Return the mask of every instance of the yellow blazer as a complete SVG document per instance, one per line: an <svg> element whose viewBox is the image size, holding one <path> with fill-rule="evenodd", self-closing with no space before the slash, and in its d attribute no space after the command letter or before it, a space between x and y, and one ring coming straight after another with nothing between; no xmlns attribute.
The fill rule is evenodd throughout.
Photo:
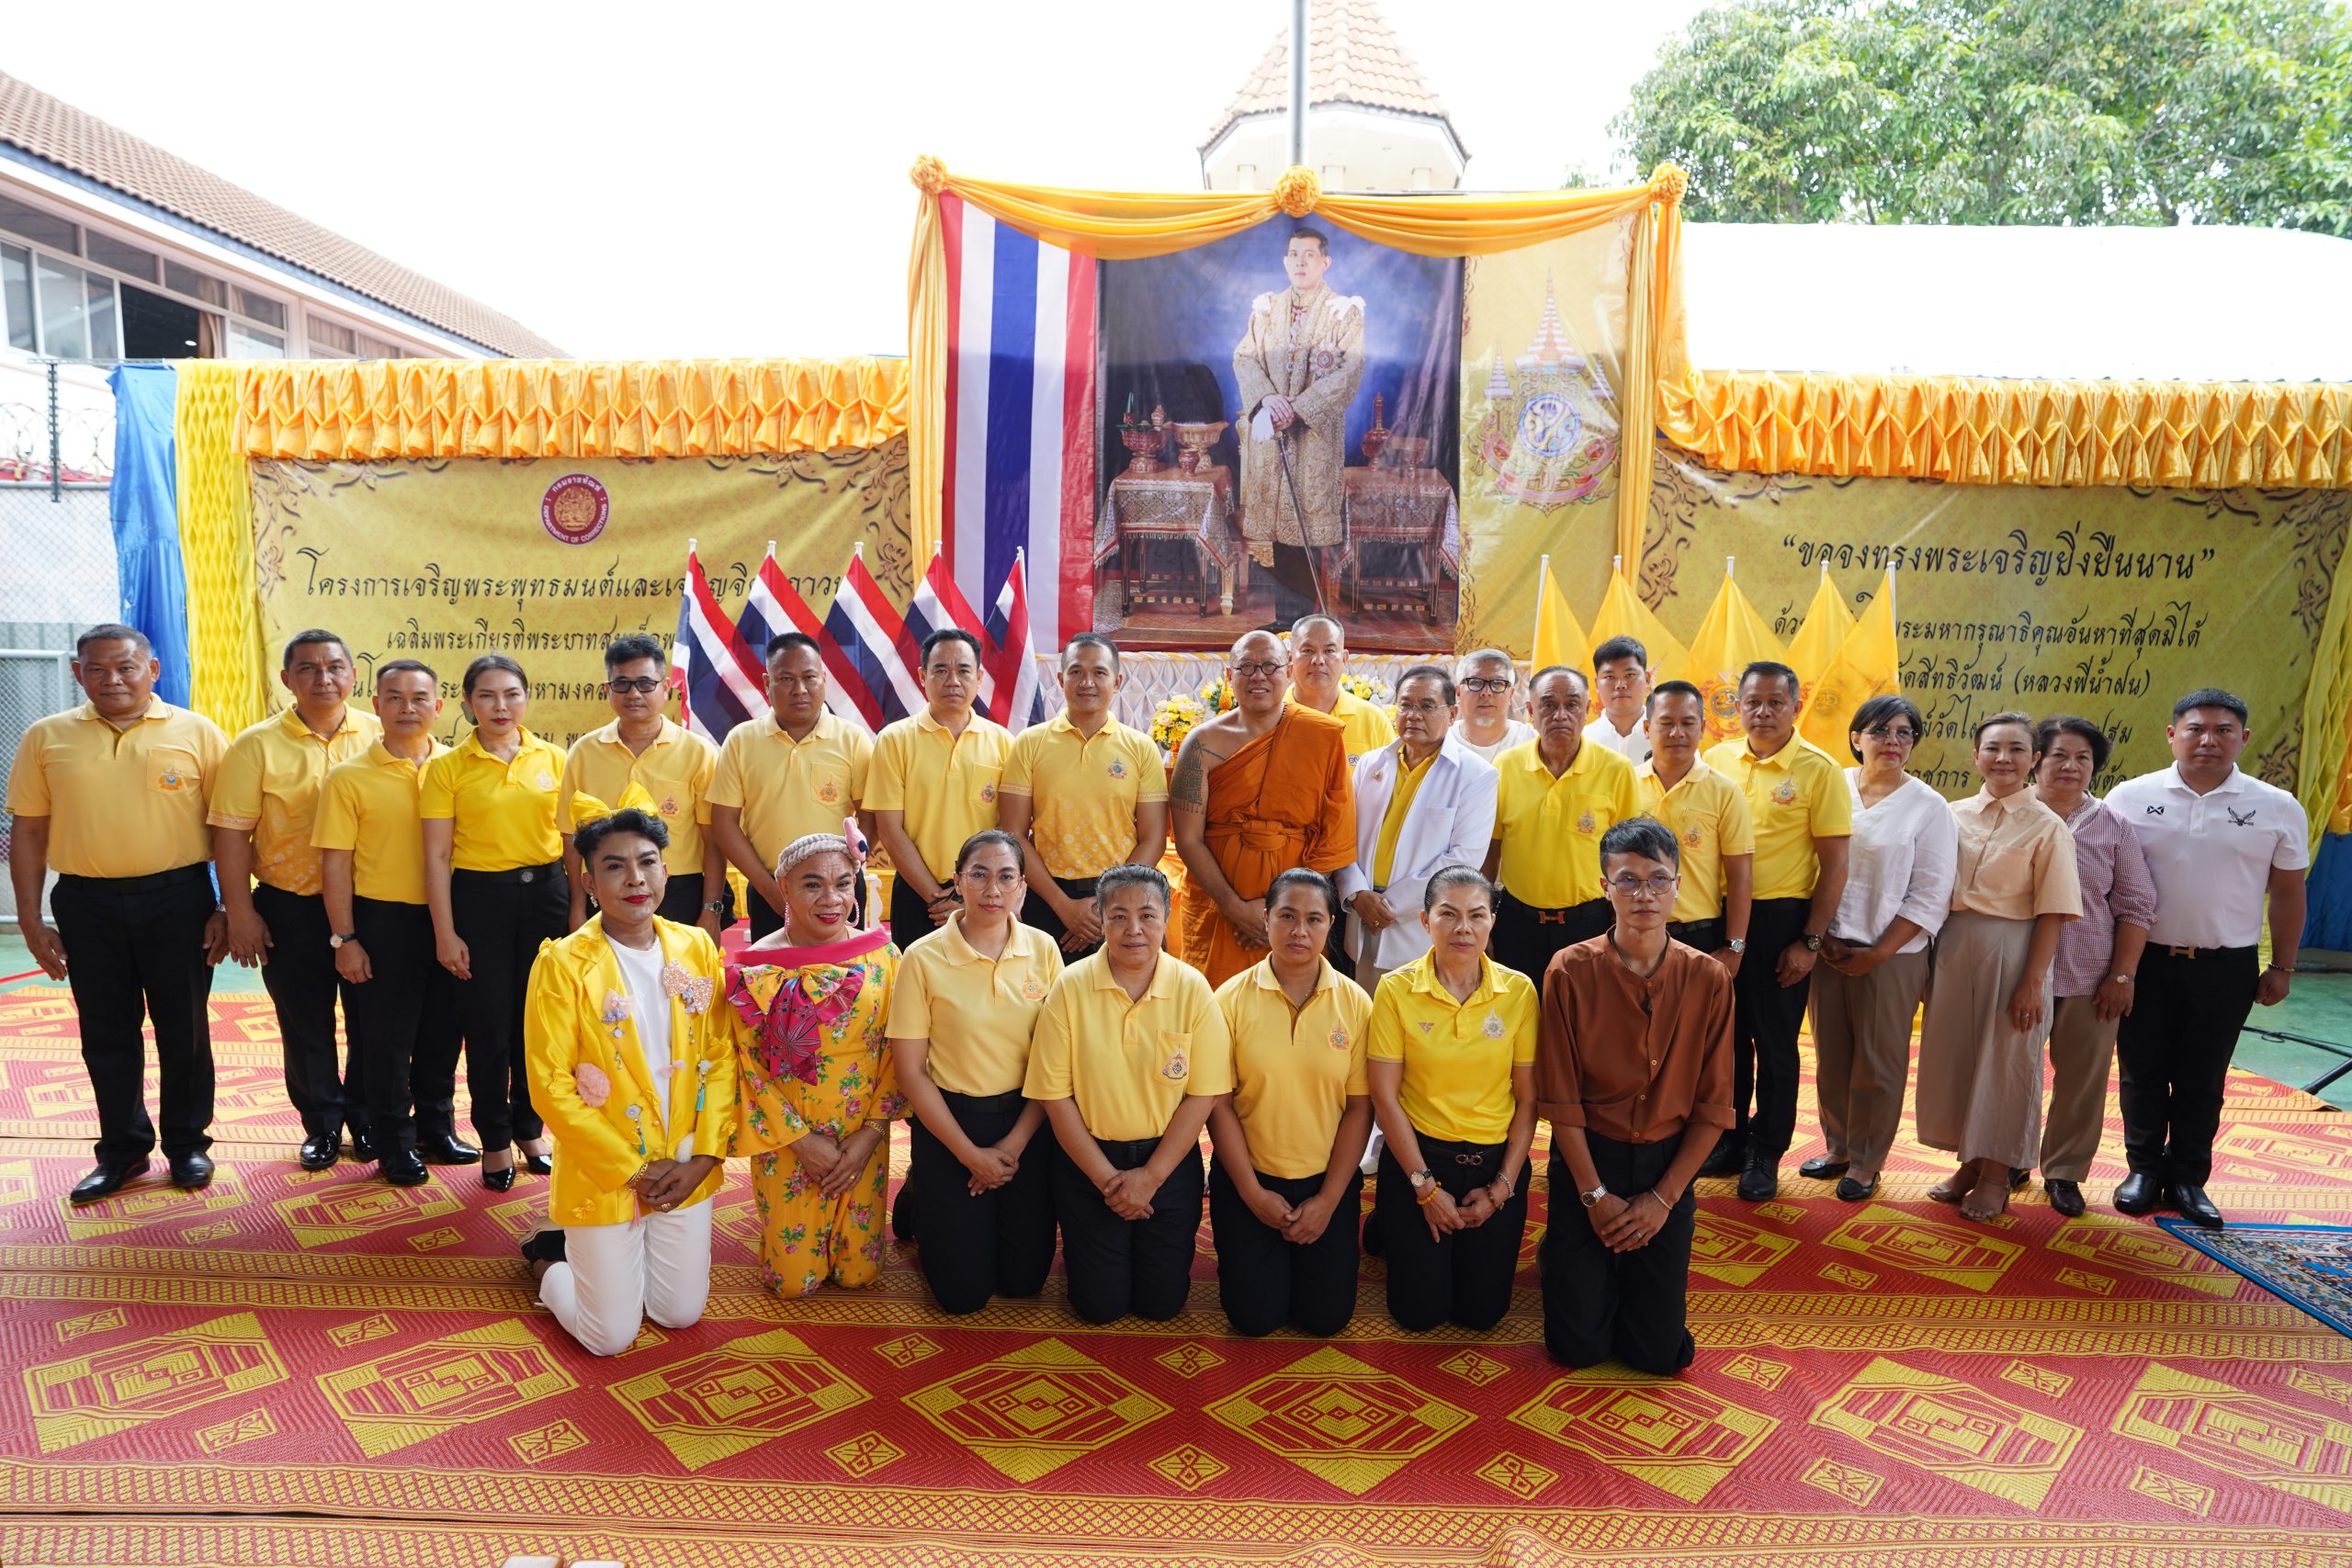
<svg viewBox="0 0 2352 1568"><path fill-rule="evenodd" d="M736 1116L736 1047L724 995L724 964L717 944L700 928L655 919L666 974L683 969L688 983L669 998L673 1070L665 1100L646 1065L634 1021L621 1005L628 994L598 916L567 937L544 942L529 976L525 1025L526 1057L534 1103L557 1141L549 1205L556 1224L582 1226L627 1223L639 1213L628 1181L646 1160L677 1156L691 1136L691 1152L725 1156ZM594 1065L610 1080L611 1091L601 1108L585 1104L573 1075L581 1065ZM723 1165L681 1205L700 1203L714 1195L723 1180Z"/></svg>

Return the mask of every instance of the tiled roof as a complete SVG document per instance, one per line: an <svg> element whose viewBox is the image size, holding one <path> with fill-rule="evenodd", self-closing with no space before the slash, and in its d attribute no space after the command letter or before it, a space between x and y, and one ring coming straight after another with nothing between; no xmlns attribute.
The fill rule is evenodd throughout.
<svg viewBox="0 0 2352 1568"><path fill-rule="evenodd" d="M1371 0L1310 0L1308 25L1307 95L1309 104L1345 103L1445 119L1447 113ZM1236 121L1247 116L1287 110L1289 100L1289 28L1283 28L1204 141L1203 152Z"/></svg>
<svg viewBox="0 0 2352 1568"><path fill-rule="evenodd" d="M518 357L564 357L561 350L510 318L5 73L0 73L0 141L35 156L502 355Z"/></svg>

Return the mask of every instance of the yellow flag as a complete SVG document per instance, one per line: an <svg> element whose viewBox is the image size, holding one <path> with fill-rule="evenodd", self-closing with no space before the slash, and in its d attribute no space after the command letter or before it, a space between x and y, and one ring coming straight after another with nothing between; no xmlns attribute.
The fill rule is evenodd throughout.
<svg viewBox="0 0 2352 1568"><path fill-rule="evenodd" d="M1813 690L1806 694L1800 730L1802 736L1835 757L1846 756L1853 714L1872 696L1899 690L1899 660L1894 615L1894 588L1890 572Z"/></svg>
<svg viewBox="0 0 2352 1568"><path fill-rule="evenodd" d="M1727 570L1723 585L1693 640L1689 655L1680 668L1681 677L1698 686L1702 694L1708 741L1719 740L1742 733L1737 712L1737 690L1742 671L1753 660L1782 661L1782 647Z"/></svg>
<svg viewBox="0 0 2352 1568"><path fill-rule="evenodd" d="M1550 571L1548 557L1544 556L1540 566L1537 610L1532 645L1532 665L1537 671L1555 663L1589 671L1590 646L1583 628L1571 610L1557 577Z"/></svg>
<svg viewBox="0 0 2352 1568"><path fill-rule="evenodd" d="M1809 693L1826 671L1855 624L1840 592L1825 569L1815 593L1795 637L1790 642L1785 661L1796 671L1803 690Z"/></svg>
<svg viewBox="0 0 2352 1568"><path fill-rule="evenodd" d="M1640 598L1620 567L1613 574L1592 628L1592 644L1584 650L1587 662L1592 649L1616 636L1631 637L1643 645L1651 667L1664 677L1685 667L1690 653Z"/></svg>

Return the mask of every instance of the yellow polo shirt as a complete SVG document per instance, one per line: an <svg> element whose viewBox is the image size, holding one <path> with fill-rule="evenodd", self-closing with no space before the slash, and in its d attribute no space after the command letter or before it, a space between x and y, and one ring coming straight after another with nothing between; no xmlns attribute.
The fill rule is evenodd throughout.
<svg viewBox="0 0 2352 1568"><path fill-rule="evenodd" d="M1716 919L1724 912L1724 857L1754 853L1756 843L1746 798L1735 783L1695 757L1687 774L1668 791L1657 776L1654 760L1641 763L1635 773L1643 810L1673 831L1680 844L1679 885L1670 919L1679 922Z"/></svg>
<svg viewBox="0 0 2352 1568"><path fill-rule="evenodd" d="M704 868L703 827L708 823L708 793L718 763L718 750L710 742L664 717L660 734L641 754L632 752L620 737L618 719L581 738L571 749L559 781L556 812L560 828L570 828L572 796L582 792L611 806L616 803L633 781L643 788L670 832L663 863L672 875L699 875Z"/></svg>
<svg viewBox="0 0 2352 1568"><path fill-rule="evenodd" d="M1503 750L1495 761L1499 773L1494 836L1501 843L1498 868L1500 883L1520 902L1541 908L1563 908L1601 897L1599 841L1611 825L1642 814L1633 766L1622 756L1589 739L1582 741L1568 769L1555 779L1542 761L1537 741Z"/></svg>
<svg viewBox="0 0 2352 1568"><path fill-rule="evenodd" d="M1704 761L1742 790L1751 818L1755 849L1753 897L1756 900L1811 897L1819 874L1814 838L1851 836L1851 795L1840 766L1823 750L1800 737L1793 737L1770 759L1755 758L1745 739L1723 741L1705 753Z"/></svg>
<svg viewBox="0 0 2352 1568"><path fill-rule="evenodd" d="M1323 962L1315 992L1304 1007L1294 1009L1268 958L1227 979L1215 993L1232 1042L1234 1110L1242 1125L1253 1169L1286 1179L1322 1176L1329 1167L1337 1131L1349 1097L1368 1094L1364 1066L1371 999L1357 985Z"/></svg>
<svg viewBox="0 0 2352 1568"><path fill-rule="evenodd" d="M974 833L997 825L997 792L1012 742L1004 728L974 715L960 736L952 734L926 711L888 726L876 739L865 806L873 811L901 811L907 832L936 881L950 878L963 842Z"/></svg>
<svg viewBox="0 0 2352 1568"><path fill-rule="evenodd" d="M333 767L364 755L381 734L381 722L372 714L347 705L334 734L324 739L312 734L296 709L288 708L243 730L231 742L211 790L208 824L252 833L255 879L294 895L315 895L322 887L319 856L311 840L322 784Z"/></svg>
<svg viewBox="0 0 2352 1568"><path fill-rule="evenodd" d="M1091 878L1127 860L1136 849L1136 807L1168 800L1166 773L1158 747L1148 736L1108 717L1092 737L1084 737L1064 713L1041 725L1032 725L1012 742L1000 784L1000 794L1034 798L1030 837L1052 875L1069 880Z"/></svg>
<svg viewBox="0 0 2352 1568"><path fill-rule="evenodd" d="M1014 921L1003 954L993 962L977 952L963 935L961 912L904 950L891 995L886 1029L888 1038L927 1040L927 1074L941 1089L967 1096L994 1096L1023 1089L1035 1027L1047 994L1064 967L1057 942L1038 929Z"/></svg>
<svg viewBox="0 0 2352 1568"><path fill-rule="evenodd" d="M1489 1145L1505 1141L1516 1109L1510 1070L1534 1062L1540 997L1529 977L1483 958L1480 984L1467 999L1458 1004L1435 976L1432 955L1426 954L1383 977L1374 997L1369 1024L1368 1058L1404 1063L1399 1101L1417 1134L1435 1140Z"/></svg>
<svg viewBox="0 0 2352 1568"><path fill-rule="evenodd" d="M311 838L313 851L336 850L353 852L353 894L369 900L421 906L427 902L419 807L425 769L449 750L436 742L423 767L390 753L379 740L360 755L330 770L322 791Z"/></svg>
<svg viewBox="0 0 2352 1568"><path fill-rule="evenodd" d="M1050 990L1037 1021L1023 1089L1027 1098L1044 1100L1073 1099L1091 1134L1105 1141L1129 1141L1159 1138L1185 1096L1227 1094L1233 1089L1232 1053L1225 1019L1204 975L1171 956L1161 955L1144 998L1131 1000L1100 952L1067 967Z"/></svg>
<svg viewBox="0 0 2352 1568"><path fill-rule="evenodd" d="M555 798L566 760L556 746L525 729L513 762L503 762L483 750L475 732L454 749L440 755L427 767L420 789L420 818L454 821L452 867L457 870L493 872L544 865L561 858L564 836L558 832Z"/></svg>
<svg viewBox="0 0 2352 1568"><path fill-rule="evenodd" d="M22 736L9 778L6 805L16 816L49 818L48 864L59 874L107 879L147 876L210 860L206 801L230 743L213 721L157 699L140 719L119 729L90 705L36 721Z"/></svg>
<svg viewBox="0 0 2352 1568"><path fill-rule="evenodd" d="M1385 889L1391 878L1395 855L1403 826L1419 789L1438 754L1433 751L1418 765L1404 765L1400 750L1400 771L1376 837L1372 874L1374 886Z"/></svg>
<svg viewBox="0 0 2352 1568"><path fill-rule="evenodd" d="M867 790L874 739L828 710L821 714L805 739L796 741L770 717L735 726L721 747L707 794L708 804L739 808L743 830L764 867L772 869L777 853L787 844L812 832L841 833L843 820L860 808Z"/></svg>
<svg viewBox="0 0 2352 1568"><path fill-rule="evenodd" d="M1343 744L1351 771L1362 756L1396 740L1394 724L1385 709L1341 688L1329 715L1343 724Z"/></svg>

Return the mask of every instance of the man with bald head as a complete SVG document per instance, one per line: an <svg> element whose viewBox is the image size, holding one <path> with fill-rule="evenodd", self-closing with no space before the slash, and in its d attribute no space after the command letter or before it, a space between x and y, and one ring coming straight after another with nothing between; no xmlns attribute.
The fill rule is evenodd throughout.
<svg viewBox="0 0 2352 1568"><path fill-rule="evenodd" d="M1303 865L1331 875L1356 859L1354 809L1343 722L1285 697L1288 667L1281 639L1260 630L1241 637L1229 654L1226 675L1237 697L1237 707L1193 728L1178 753L1169 788L1174 839L1191 881L1183 905L1183 953L1216 986L1258 961L1268 948L1262 899L1275 874Z"/></svg>
<svg viewBox="0 0 2352 1568"><path fill-rule="evenodd" d="M1351 771L1362 757L1394 744L1397 736L1385 709L1340 688L1340 681L1346 669L1347 654L1343 629L1335 618L1319 613L1303 616L1294 623L1291 633L1289 675L1296 703L1341 721L1348 763Z"/></svg>

